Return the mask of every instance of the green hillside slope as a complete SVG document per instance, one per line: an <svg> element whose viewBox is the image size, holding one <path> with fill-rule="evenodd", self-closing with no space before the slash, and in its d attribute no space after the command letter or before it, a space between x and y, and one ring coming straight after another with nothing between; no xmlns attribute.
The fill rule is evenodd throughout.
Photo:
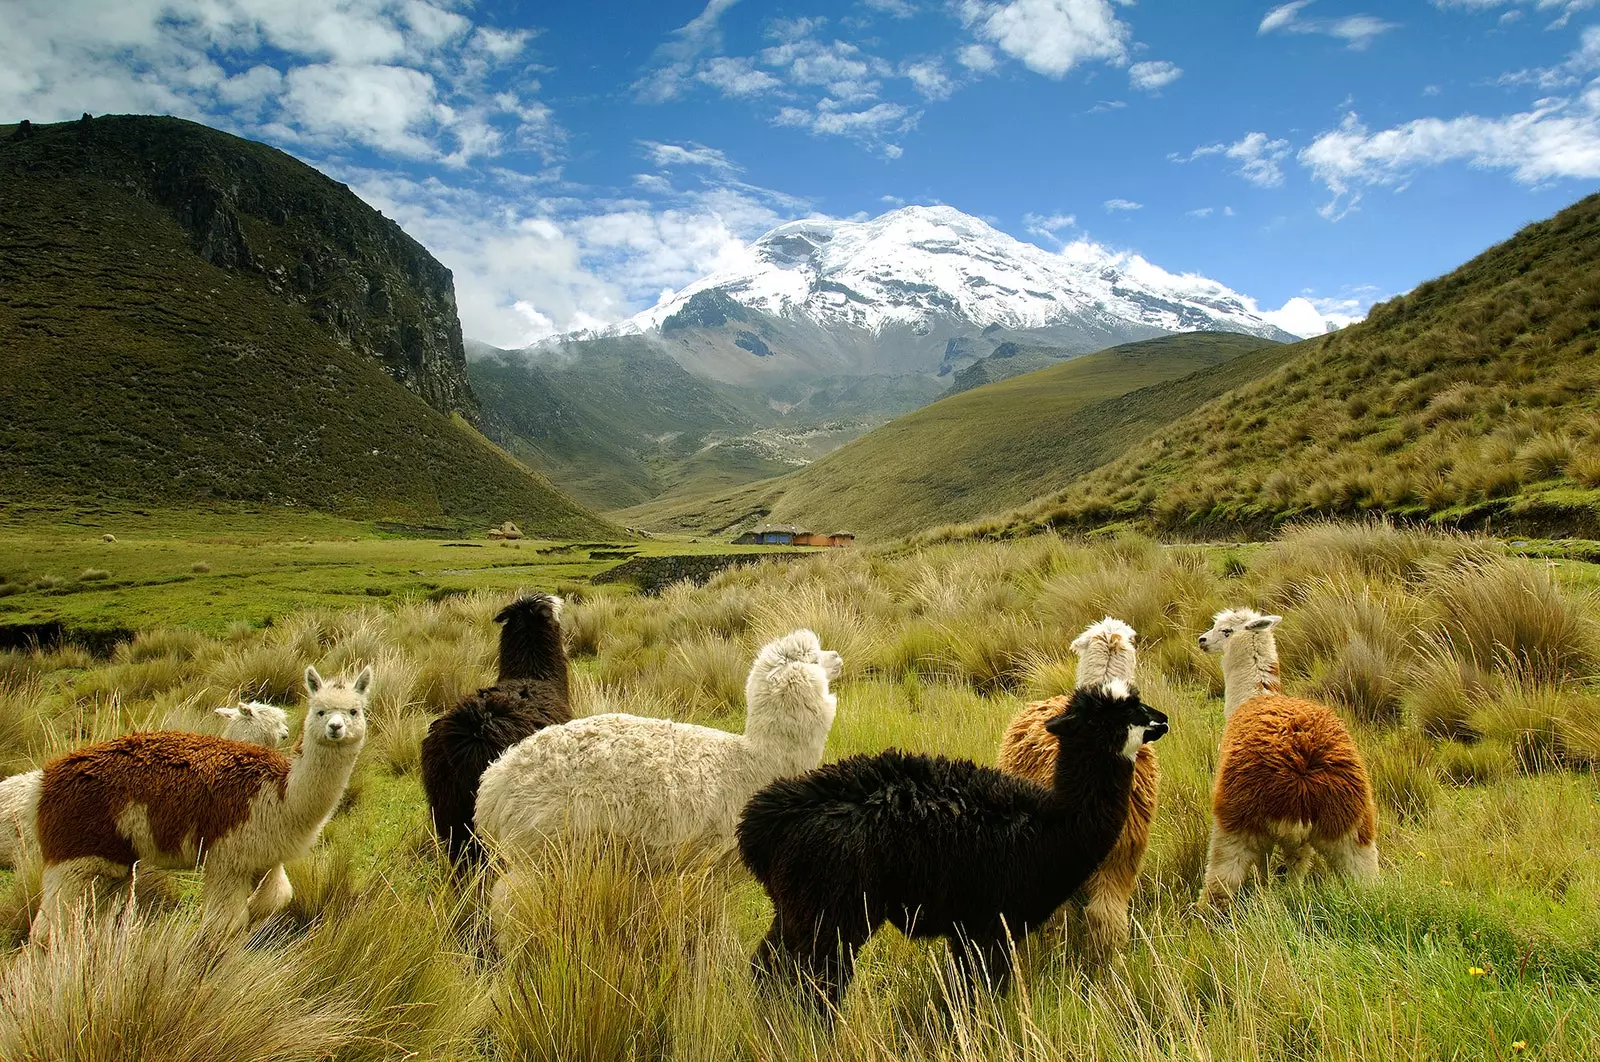
<svg viewBox="0 0 1600 1062"><path fill-rule="evenodd" d="M1490 528L1509 533L1600 537L1600 196L1590 196L1411 293L1373 308L1366 322L1292 348L1297 355L1270 374L1179 419L1124 456L1017 511L949 533L1016 534L1043 527L1088 528L1118 524L1172 533L1231 535L1259 533L1291 517L1378 512L1465 528Z"/></svg>
<svg viewBox="0 0 1600 1062"><path fill-rule="evenodd" d="M256 271L211 263L169 207L150 199L112 166L76 170L38 161L60 129L43 128L26 139L0 140L0 475L8 502L65 504L113 501L176 507L262 503L379 518L464 526L512 518L533 533L588 536L609 526L484 439L460 417L443 414L384 370L392 365L355 345L320 317L333 303L280 297ZM404 301L414 294L398 278L387 278L389 299Z"/></svg>
<svg viewBox="0 0 1600 1062"><path fill-rule="evenodd" d="M1270 369L1288 348L1258 338L1218 333L1190 333L1120 346L949 397L883 426L791 475L735 491L625 510L616 516L634 526L722 533L762 520L802 523L820 529L845 528L867 538L882 539L996 511L1069 483L1073 477L1112 458L1147 433L1255 373ZM1212 370L1184 390L1157 386Z"/></svg>

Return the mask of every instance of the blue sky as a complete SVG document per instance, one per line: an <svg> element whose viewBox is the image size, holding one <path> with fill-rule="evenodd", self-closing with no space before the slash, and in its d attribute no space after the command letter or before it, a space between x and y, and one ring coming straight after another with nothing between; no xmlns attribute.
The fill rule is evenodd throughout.
<svg viewBox="0 0 1600 1062"><path fill-rule="evenodd" d="M1595 188L1600 170L1600 0L1301 1L1287 4L1168 0L709 0L564 4L494 0L9 0L0 5L0 120L61 120L86 111L177 113L278 145L332 174L402 224L455 271L465 333L510 347L558 330L608 323L653 303L660 293L739 260L743 244L777 222L807 215L870 216L904 203L947 203L1048 249L1085 239L1222 281L1272 310L1299 296L1331 314L1350 314L1445 270Z"/></svg>

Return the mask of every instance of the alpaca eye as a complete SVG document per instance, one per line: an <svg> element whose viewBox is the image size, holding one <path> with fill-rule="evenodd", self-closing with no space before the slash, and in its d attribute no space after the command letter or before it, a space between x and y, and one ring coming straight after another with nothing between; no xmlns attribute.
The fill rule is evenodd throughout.
<svg viewBox="0 0 1600 1062"><path fill-rule="evenodd" d="M316 714L318 717L322 717L326 714L325 710L318 710Z"/></svg>

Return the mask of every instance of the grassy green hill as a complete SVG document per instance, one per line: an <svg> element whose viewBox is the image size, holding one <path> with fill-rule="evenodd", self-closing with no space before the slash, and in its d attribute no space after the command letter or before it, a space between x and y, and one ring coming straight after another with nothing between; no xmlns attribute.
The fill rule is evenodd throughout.
<svg viewBox="0 0 1600 1062"><path fill-rule="evenodd" d="M1269 374L1195 410L1114 461L1013 512L952 531L956 534L1017 534L1044 527L1085 528L1119 525L1190 535L1255 535L1294 517L1381 512L1404 518L1518 534L1600 536L1600 196L1592 196L1522 231L1453 272L1373 309L1366 322L1289 349L1295 354Z"/></svg>
<svg viewBox="0 0 1600 1062"><path fill-rule="evenodd" d="M55 138L67 152L76 133L67 127L42 127L29 138L0 140L0 474L8 501L59 505L128 502L171 508L260 504L457 527L510 519L536 534L583 537L614 529L489 442L460 416L442 413L385 371L388 362L346 341L322 316L340 303L284 297L255 269L213 264L167 205L151 200L111 164L81 169L46 163ZM400 277L385 279L388 301L410 297ZM237 140L206 129L198 142ZM252 246L277 246L262 236Z"/></svg>
<svg viewBox="0 0 1600 1062"><path fill-rule="evenodd" d="M1191 333L1120 346L954 395L890 422L793 474L732 491L642 506L616 514L632 526L715 533L767 519L851 531L868 538L888 538L1002 509L1069 483L1074 476L1115 457L1136 440L1237 383L1274 367L1290 348L1253 337L1216 333Z"/></svg>

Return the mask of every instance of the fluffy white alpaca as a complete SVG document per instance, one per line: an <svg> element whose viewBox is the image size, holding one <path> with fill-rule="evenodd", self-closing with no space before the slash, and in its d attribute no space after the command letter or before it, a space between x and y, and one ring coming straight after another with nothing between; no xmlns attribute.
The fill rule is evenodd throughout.
<svg viewBox="0 0 1600 1062"><path fill-rule="evenodd" d="M43 770L33 770L0 781L0 868L15 868L29 854L37 850L34 825L43 775ZM216 708L215 714L226 720L221 737L269 748L279 748L287 739L289 731L286 712L282 708L259 702L242 702L237 706Z"/></svg>
<svg viewBox="0 0 1600 1062"><path fill-rule="evenodd" d="M292 761L279 753L213 737L174 731L137 733L68 754L46 765L36 821L39 846L44 866L41 908L34 938L49 941L55 923L92 895L99 880L126 884L135 861L154 868L182 869L204 864L203 897L205 930L228 937L275 914L293 895L281 864L307 854L343 795L366 734L366 708L373 675L369 667L353 680L324 680L313 667L304 673L309 697L299 752Z"/></svg>
<svg viewBox="0 0 1600 1062"><path fill-rule="evenodd" d="M564 832L625 836L657 850L700 844L717 856L731 848L737 819L750 796L773 780L810 771L820 762L837 707L828 683L842 671L839 654L823 650L814 632L799 629L763 647L752 666L746 683L747 721L743 735L664 719L618 714L597 715L542 729L511 748L483 773L474 817L479 834L506 854L535 852L544 838Z"/></svg>

